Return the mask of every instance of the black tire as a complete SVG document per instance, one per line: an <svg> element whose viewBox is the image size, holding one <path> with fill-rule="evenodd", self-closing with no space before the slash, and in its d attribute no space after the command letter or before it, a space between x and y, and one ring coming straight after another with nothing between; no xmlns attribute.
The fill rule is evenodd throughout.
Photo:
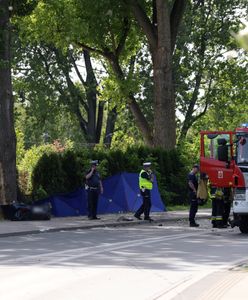
<svg viewBox="0 0 248 300"><path fill-rule="evenodd" d="M240 224L239 228L241 233L248 234L248 221L246 220L242 220L241 219Z"/></svg>
<svg viewBox="0 0 248 300"><path fill-rule="evenodd" d="M18 221L26 221L31 220L31 215L30 211L26 210L23 210L19 209L15 214L15 220Z"/></svg>

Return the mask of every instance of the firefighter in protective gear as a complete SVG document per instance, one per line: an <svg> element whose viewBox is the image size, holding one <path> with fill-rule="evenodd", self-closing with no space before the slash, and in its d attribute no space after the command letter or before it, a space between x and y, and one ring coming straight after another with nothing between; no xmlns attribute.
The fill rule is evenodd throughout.
<svg viewBox="0 0 248 300"><path fill-rule="evenodd" d="M212 206L212 222L213 228L224 228L227 226L224 226L223 221L224 203L224 193L222 188L213 188L212 186L211 190Z"/></svg>
<svg viewBox="0 0 248 300"><path fill-rule="evenodd" d="M231 204L233 200L233 192L232 188L224 188L223 191L224 195L223 204L223 225L227 227L227 226L231 225L229 223L229 219L231 207Z"/></svg>
<svg viewBox="0 0 248 300"><path fill-rule="evenodd" d="M198 202L197 197L198 181L197 174L199 171L199 166L196 164L195 164L190 172L187 177L189 194L190 207L189 212L189 223L190 227L199 227L199 224L195 222L195 217L198 210Z"/></svg>
<svg viewBox="0 0 248 300"><path fill-rule="evenodd" d="M151 191L153 187L153 184L154 176L151 169L151 164L150 162L147 162L143 163L143 168L140 173L139 176L139 184L140 192L142 196L143 200L143 202L139 209L138 209L134 215L137 219L141 220L141 216L144 212L144 220L153 221L150 217L151 201Z"/></svg>

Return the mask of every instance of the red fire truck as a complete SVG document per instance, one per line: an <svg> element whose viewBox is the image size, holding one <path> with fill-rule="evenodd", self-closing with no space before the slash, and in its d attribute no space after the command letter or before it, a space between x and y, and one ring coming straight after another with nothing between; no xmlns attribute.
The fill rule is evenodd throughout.
<svg viewBox="0 0 248 300"><path fill-rule="evenodd" d="M226 188L230 188L233 192L233 217L232 226L238 226L242 233L248 233L248 124L242 124L242 126L233 131L201 131L200 166L200 170L208 175L211 185L215 187Z"/></svg>

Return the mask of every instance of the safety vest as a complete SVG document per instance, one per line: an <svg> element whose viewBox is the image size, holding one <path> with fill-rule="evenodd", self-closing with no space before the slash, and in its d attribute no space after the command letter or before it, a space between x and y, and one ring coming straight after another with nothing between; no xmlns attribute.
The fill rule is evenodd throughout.
<svg viewBox="0 0 248 300"><path fill-rule="evenodd" d="M145 170L141 170L140 174L139 175L139 187L140 189L144 188L150 190L152 190L153 186L153 183L149 180L145 178L142 178L141 175L143 172L147 172Z"/></svg>
<svg viewBox="0 0 248 300"><path fill-rule="evenodd" d="M215 193L215 197L218 199L223 199L223 196L224 194L221 188L217 188Z"/></svg>

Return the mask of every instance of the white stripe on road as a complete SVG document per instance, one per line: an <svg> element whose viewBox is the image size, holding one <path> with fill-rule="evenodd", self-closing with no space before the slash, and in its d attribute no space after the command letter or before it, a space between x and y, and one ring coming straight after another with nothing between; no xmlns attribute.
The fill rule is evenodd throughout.
<svg viewBox="0 0 248 300"><path fill-rule="evenodd" d="M77 258L85 257L94 255L100 253L123 249L131 247L140 246L154 243L159 242L164 242L173 240L182 239L190 237L199 235L199 230L195 231L197 232L192 233L182 234L178 234L170 236L157 237L147 238L131 241L119 242L109 245L103 245L87 247L83 247L74 249L60 251L56 251L37 255L28 255L24 257L9 259L5 259L1 262L0 260L0 265L5 265L9 263L26 262L35 262L39 261L38 266L41 262L41 258L49 258L45 261L42 261L42 264L45 265L53 264L55 262L61 262Z"/></svg>

